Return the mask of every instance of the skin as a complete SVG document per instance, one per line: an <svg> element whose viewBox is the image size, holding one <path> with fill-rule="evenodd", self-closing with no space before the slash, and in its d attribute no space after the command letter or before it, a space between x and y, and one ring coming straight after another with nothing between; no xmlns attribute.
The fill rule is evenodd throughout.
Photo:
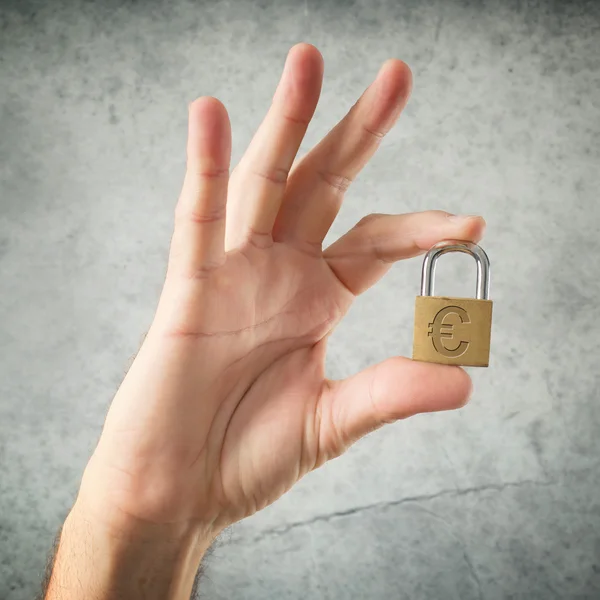
<svg viewBox="0 0 600 600"><path fill-rule="evenodd" d="M177 208L167 276L156 315L140 351L111 405L100 440L84 473L79 495L64 525L47 599L188 598L201 557L221 530L274 502L305 474L344 452L357 439L385 424L420 413L460 408L472 392L470 379L463 369L393 357L343 381L328 381L323 371L327 339L357 297L378 281L396 261L416 256L443 239L479 240L485 227L481 217L457 217L438 211L399 215L369 215L324 251L321 244L341 206L345 190L368 161L405 106L411 89L411 70L399 60L389 60L349 113L309 154L292 165L319 98L324 62L316 47L301 43L290 50L272 105L240 163L229 175L231 135L227 111L217 99L205 97L190 104L186 175Z"/></svg>

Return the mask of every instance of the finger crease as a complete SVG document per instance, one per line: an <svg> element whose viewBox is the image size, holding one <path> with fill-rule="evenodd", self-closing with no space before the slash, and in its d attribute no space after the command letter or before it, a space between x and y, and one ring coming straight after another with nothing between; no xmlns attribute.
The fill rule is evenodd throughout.
<svg viewBox="0 0 600 600"><path fill-rule="evenodd" d="M223 220L226 214L225 207L216 210L212 212L208 212L204 213L196 211L192 211L186 214L185 218L189 221L196 224L207 224L216 223Z"/></svg>
<svg viewBox="0 0 600 600"><path fill-rule="evenodd" d="M353 298L354 298L359 294L354 292L343 278L343 277L336 269L334 265L331 261L332 256L327 261L327 265L340 284L346 291L350 293Z"/></svg>
<svg viewBox="0 0 600 600"><path fill-rule="evenodd" d="M223 266L223 262L208 262L198 267L182 273L181 276L185 279L193 281L200 280L204 280L209 279L216 270Z"/></svg>
<svg viewBox="0 0 600 600"><path fill-rule="evenodd" d="M345 450L347 446L344 435L343 435L339 424L336 419L336 415L339 416L339 399L336 394L328 403L328 419L332 434L333 446L324 450L330 452L333 450L334 455L341 455ZM327 460L333 456L326 456Z"/></svg>
<svg viewBox="0 0 600 600"><path fill-rule="evenodd" d="M321 179L338 193L345 193L349 187L352 182L352 179L343 175L337 174L327 171L318 171L318 174Z"/></svg>
<svg viewBox="0 0 600 600"><path fill-rule="evenodd" d="M228 167L223 169L211 169L199 171L196 171L196 177L203 179L214 179L229 176L229 171Z"/></svg>
<svg viewBox="0 0 600 600"><path fill-rule="evenodd" d="M386 132L379 131L372 129L365 125L363 125L363 130L368 134L373 137L377 139L377 141L381 140L385 135Z"/></svg>
<svg viewBox="0 0 600 600"><path fill-rule="evenodd" d="M282 168L275 168L268 172L256 171L258 170L252 171L253 175L254 175L267 181L277 185L285 185L287 181L289 170Z"/></svg>
<svg viewBox="0 0 600 600"><path fill-rule="evenodd" d="M256 230L252 227L248 227L247 242L251 245L259 249L264 249L273 246L274 242L272 238L271 232L260 232Z"/></svg>
<svg viewBox="0 0 600 600"><path fill-rule="evenodd" d="M306 127L310 124L310 120L297 117L292 117L294 116L284 114L283 117L284 120L290 123L302 125L302 126Z"/></svg>
<svg viewBox="0 0 600 600"><path fill-rule="evenodd" d="M322 256L323 249L321 241L314 241L296 238L289 239L289 241L294 247L300 253L313 258Z"/></svg>

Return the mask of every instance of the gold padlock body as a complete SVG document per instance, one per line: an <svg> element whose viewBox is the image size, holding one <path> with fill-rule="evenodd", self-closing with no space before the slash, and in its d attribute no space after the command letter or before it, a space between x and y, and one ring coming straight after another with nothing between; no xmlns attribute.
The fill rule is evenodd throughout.
<svg viewBox="0 0 600 600"><path fill-rule="evenodd" d="M414 340L413 347L413 360L453 365L487 367L489 363L493 301L489 300L427 296L417 296L415 306Z"/></svg>

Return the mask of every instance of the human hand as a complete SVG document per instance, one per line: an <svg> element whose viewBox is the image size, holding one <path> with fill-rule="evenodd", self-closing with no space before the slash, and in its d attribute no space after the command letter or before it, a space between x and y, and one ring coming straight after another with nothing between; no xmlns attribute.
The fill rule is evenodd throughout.
<svg viewBox="0 0 600 600"><path fill-rule="evenodd" d="M201 98L190 105L187 171L177 208L167 276L156 315L144 343L111 406L99 444L85 472L79 502L112 524L132 521L185 530L195 528L210 540L228 525L269 505L311 470L343 452L354 441L383 424L419 413L459 408L467 401L471 386L469 376L460 368L422 363L395 356L344 381L328 381L323 373L327 339L355 298L379 280L395 261L417 255L439 241L448 238L478 241L485 222L479 217L457 218L438 211L401 215L370 215L323 252L322 243L340 207L344 192L396 121L410 94L411 76L408 66L397 60L386 61L376 79L342 121L290 171L319 96L323 69L322 58L314 47L300 44L291 50L271 108L241 162L229 177L231 137L226 109L214 98Z"/></svg>

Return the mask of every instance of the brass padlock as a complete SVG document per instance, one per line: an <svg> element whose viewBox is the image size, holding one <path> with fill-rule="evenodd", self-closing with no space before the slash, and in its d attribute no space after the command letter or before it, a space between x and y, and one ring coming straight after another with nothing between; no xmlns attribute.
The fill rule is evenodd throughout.
<svg viewBox="0 0 600 600"><path fill-rule="evenodd" d="M416 297L413 352L413 360L445 364L487 367L489 363L492 313L492 302L489 298L490 272L489 260L483 249L475 243L460 241L444 241L434 246L426 253L422 268L421 295ZM451 252L461 252L469 254L475 259L477 266L476 298L434 297L434 282L436 263L440 256Z"/></svg>

